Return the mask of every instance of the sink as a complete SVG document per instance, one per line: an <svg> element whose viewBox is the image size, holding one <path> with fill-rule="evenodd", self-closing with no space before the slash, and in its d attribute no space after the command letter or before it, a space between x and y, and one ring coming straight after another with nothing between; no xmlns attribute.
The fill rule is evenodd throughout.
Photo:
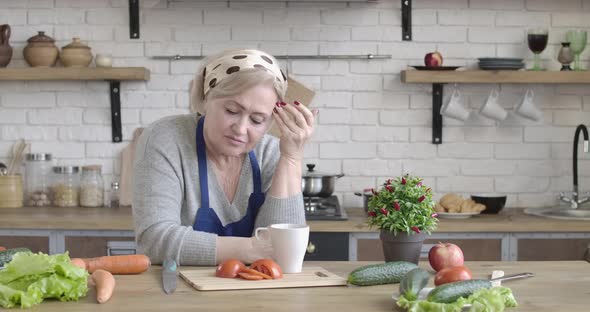
<svg viewBox="0 0 590 312"><path fill-rule="evenodd" d="M528 208L524 210L526 214L557 219L572 220L581 220L590 221L590 210L586 209L567 209L545 208Z"/></svg>

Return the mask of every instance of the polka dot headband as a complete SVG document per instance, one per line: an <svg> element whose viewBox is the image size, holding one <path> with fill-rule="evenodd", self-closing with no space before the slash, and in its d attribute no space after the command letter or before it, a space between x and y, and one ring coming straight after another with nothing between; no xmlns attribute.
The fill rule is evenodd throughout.
<svg viewBox="0 0 590 312"><path fill-rule="evenodd" d="M204 89L203 95L206 96L208 92L216 86L225 78L241 70L255 68L261 68L272 74L275 78L281 95L285 94L287 87L287 79L273 57L261 51L255 50L240 50L228 55L224 56L212 61L205 67L204 78Z"/></svg>

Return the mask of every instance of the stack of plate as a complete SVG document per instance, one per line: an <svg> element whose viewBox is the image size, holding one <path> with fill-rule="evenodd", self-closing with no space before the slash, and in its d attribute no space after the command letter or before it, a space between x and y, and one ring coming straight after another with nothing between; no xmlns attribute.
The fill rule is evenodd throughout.
<svg viewBox="0 0 590 312"><path fill-rule="evenodd" d="M524 63L522 58L478 58L479 62L479 68L486 70L517 70L523 68L525 64Z"/></svg>

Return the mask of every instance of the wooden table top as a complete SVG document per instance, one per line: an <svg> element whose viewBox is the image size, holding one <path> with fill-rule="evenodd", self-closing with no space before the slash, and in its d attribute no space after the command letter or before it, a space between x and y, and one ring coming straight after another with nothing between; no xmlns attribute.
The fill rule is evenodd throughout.
<svg viewBox="0 0 590 312"><path fill-rule="evenodd" d="M371 311L400 311L392 299L392 295L398 288L399 284L361 287L349 286L278 289L197 292L179 277L176 292L170 295L164 294L161 284L161 268L154 266L149 271L139 275L124 276L120 275L116 276L117 283L113 297L107 303L100 305L96 303L94 290L89 291L88 295L77 302L45 301L30 311L188 311L273 311L331 311L348 312ZM587 311L589 302L590 264L582 261L557 261L553 262L469 262L465 264L473 271L474 278L487 278L492 270L504 270L506 274L526 272L533 272L536 277L525 279L508 281L503 284L511 288L519 304L517 308L506 311L552 312L557 311ZM320 266L343 277L347 276L350 271L369 262L310 262L305 265ZM427 263L421 263L422 268L430 269ZM428 286L432 287L433 277Z"/></svg>
<svg viewBox="0 0 590 312"><path fill-rule="evenodd" d="M75 207L71 208L45 207L25 207L23 208L0 208L0 229L6 230L15 229L70 230L110 230L133 231L134 228L131 207L111 208L89 208ZM500 214L492 215L478 215L468 219L440 219L439 225L436 232L446 233L483 232L590 232L590 222L586 221L566 220L560 220L527 215L523 213L523 209L504 209ZM312 232L376 232L378 231L367 226L363 209L347 209L349 219L345 221L308 221Z"/></svg>

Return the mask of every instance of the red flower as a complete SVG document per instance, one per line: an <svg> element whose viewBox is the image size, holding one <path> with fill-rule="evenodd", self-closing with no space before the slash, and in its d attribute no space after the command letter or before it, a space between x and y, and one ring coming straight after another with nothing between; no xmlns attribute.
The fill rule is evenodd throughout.
<svg viewBox="0 0 590 312"><path fill-rule="evenodd" d="M438 217L438 214L437 213L433 213L432 212L431 217L436 218Z"/></svg>
<svg viewBox="0 0 590 312"><path fill-rule="evenodd" d="M422 181L421 181L416 184L418 186L422 186Z"/></svg>
<svg viewBox="0 0 590 312"><path fill-rule="evenodd" d="M368 211L368 216L372 217L376 217L377 216L375 212L374 211L370 211L369 213Z"/></svg>
<svg viewBox="0 0 590 312"><path fill-rule="evenodd" d="M390 185L386 185L385 187L387 191L388 190L390 192L394 192L395 189L391 186Z"/></svg>
<svg viewBox="0 0 590 312"><path fill-rule="evenodd" d="M387 185L390 185L391 183L391 179L388 179L386 182Z"/></svg>
<svg viewBox="0 0 590 312"><path fill-rule="evenodd" d="M394 202L394 209L397 211L399 211L401 207L400 208L400 204L398 202Z"/></svg>
<svg viewBox="0 0 590 312"><path fill-rule="evenodd" d="M401 184L404 185L407 183L406 179L403 177L402 176Z"/></svg>
<svg viewBox="0 0 590 312"><path fill-rule="evenodd" d="M414 226L413 225L412 229L414 232L419 233L420 233L420 229L418 227Z"/></svg>
<svg viewBox="0 0 590 312"><path fill-rule="evenodd" d="M388 211L384 208L380 208L380 210L383 215L387 215L388 213Z"/></svg>
<svg viewBox="0 0 590 312"><path fill-rule="evenodd" d="M418 202L420 202L424 201L425 197L425 195L421 195L423 196L419 197Z"/></svg>

